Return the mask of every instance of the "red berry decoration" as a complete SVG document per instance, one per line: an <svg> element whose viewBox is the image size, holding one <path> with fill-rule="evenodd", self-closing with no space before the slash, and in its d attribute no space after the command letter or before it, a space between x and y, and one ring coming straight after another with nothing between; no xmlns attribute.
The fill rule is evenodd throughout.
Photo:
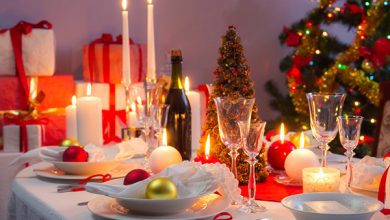
<svg viewBox="0 0 390 220"><path fill-rule="evenodd" d="M89 157L88 152L85 151L82 147L78 146L70 146L64 151L63 156L63 161L66 162L87 162Z"/></svg>
<svg viewBox="0 0 390 220"><path fill-rule="evenodd" d="M290 142L285 140L283 143L279 140L274 142L273 142L269 148L267 154L267 159L269 164L273 169L278 170L284 170L284 165L286 158L290 152L294 150L295 148L294 144Z"/></svg>
<svg viewBox="0 0 390 220"><path fill-rule="evenodd" d="M150 174L146 171L142 169L134 169L128 173L124 179L124 180L123 184L126 185L134 184L135 183L141 181L150 177Z"/></svg>

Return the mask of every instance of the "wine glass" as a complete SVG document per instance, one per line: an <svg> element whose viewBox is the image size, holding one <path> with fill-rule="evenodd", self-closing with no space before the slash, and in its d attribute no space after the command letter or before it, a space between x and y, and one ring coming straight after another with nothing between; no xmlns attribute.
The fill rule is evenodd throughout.
<svg viewBox="0 0 390 220"><path fill-rule="evenodd" d="M343 105L346 95L341 93L307 93L306 96L308 100L310 115L311 129L316 140L320 143L320 147L322 151L322 167L326 167L327 163L326 162L327 152L329 148L328 143L332 141L336 137L337 133L337 117L341 114Z"/></svg>
<svg viewBox="0 0 390 220"><path fill-rule="evenodd" d="M155 111L153 106L158 105L162 91L162 87L157 84L150 82L145 82L134 85L132 88L132 94L134 98L135 96L136 102L136 113L137 119L140 124L143 128L143 132L145 137L145 140L148 146L148 150L147 157L155 145L153 139L154 135L153 124L155 119L154 115Z"/></svg>
<svg viewBox="0 0 390 220"><path fill-rule="evenodd" d="M346 149L345 155L348 157L347 163L346 184L346 188L347 192L351 192L352 174L352 159L354 154L353 150L355 149L358 144L363 117L361 116L340 116L336 119L338 120L338 125L340 141L344 149Z"/></svg>
<svg viewBox="0 0 390 220"><path fill-rule="evenodd" d="M159 104L157 105L153 105L152 107L154 112L153 114L154 116L153 125L152 127L155 133L155 136L157 140L154 147L155 148L159 145L157 144L162 144L161 142L162 132L165 127L166 127L167 121L167 117L170 106L171 105L163 104Z"/></svg>
<svg viewBox="0 0 390 220"><path fill-rule="evenodd" d="M240 131L237 122L240 121L245 121L249 123L250 119L251 119L252 109L255 99L247 99L242 97L234 99L222 97L213 98L217 109L217 111L219 132L221 140L226 147L230 148L231 164L231 171L237 179L237 172L236 159L238 155L238 150L241 146L241 142Z"/></svg>
<svg viewBox="0 0 390 220"><path fill-rule="evenodd" d="M264 206L258 205L255 200L256 190L255 165L257 162L256 156L260 153L263 147L262 143L266 122L259 122L251 123L247 121L240 121L238 123L240 130L241 138L243 145L244 153L250 158L246 161L250 164L250 171L248 183L248 199L246 203L240 208L240 210L247 213L251 213L262 212L268 210Z"/></svg>

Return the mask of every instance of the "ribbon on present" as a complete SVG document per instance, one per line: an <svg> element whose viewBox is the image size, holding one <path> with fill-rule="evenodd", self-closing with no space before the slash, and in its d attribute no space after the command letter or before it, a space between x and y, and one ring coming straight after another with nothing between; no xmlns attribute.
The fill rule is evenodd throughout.
<svg viewBox="0 0 390 220"><path fill-rule="evenodd" d="M44 141L44 124L45 126L48 122L48 118L31 119L33 118L28 119L21 117L18 115L10 114L6 114L4 117L4 121L6 125L12 124L17 125L20 127L20 139L19 137L20 142L19 147L19 151L24 153L28 151L29 150L28 145L28 140L27 125L41 125L41 132L42 144Z"/></svg>
<svg viewBox="0 0 390 220"><path fill-rule="evenodd" d="M390 167L387 167L387 168L383 175L382 175L379 187L378 196L378 200L382 202L384 204L384 208L380 211L385 215L389 215L390 213L390 206L389 208L390 202L390 185L386 182L388 181L389 173L388 172Z"/></svg>
<svg viewBox="0 0 390 220"><path fill-rule="evenodd" d="M27 35L31 32L33 28L47 29L51 29L53 25L49 22L45 20L42 21L36 24L30 23L25 21L21 21L16 25L10 29L9 28L11 38L11 42L14 54L17 75L20 80L21 83L25 94L26 100L27 103L28 101L29 93L30 89L28 84L26 75L23 62L22 53L22 35ZM7 29L2 29L4 30L0 30L0 34L5 32L9 30Z"/></svg>

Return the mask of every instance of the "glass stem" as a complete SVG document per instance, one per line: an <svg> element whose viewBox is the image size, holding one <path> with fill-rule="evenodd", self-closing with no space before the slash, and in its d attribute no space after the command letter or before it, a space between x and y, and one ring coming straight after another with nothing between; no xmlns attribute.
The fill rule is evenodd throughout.
<svg viewBox="0 0 390 220"><path fill-rule="evenodd" d="M348 159L347 161L347 165L346 182L346 186L347 190L351 190L352 178L352 160L354 153L352 150L348 149L347 150L345 153L345 155L346 155Z"/></svg>
<svg viewBox="0 0 390 220"><path fill-rule="evenodd" d="M321 161L321 165L322 167L326 167L327 165L327 154L329 147L327 143L321 143L322 156Z"/></svg>
<svg viewBox="0 0 390 220"><path fill-rule="evenodd" d="M130 123L130 118L129 120L130 115L129 112L131 108L130 93L130 86L125 86L125 95L126 103L125 101L126 105L126 124L129 129L132 125L128 124Z"/></svg>
<svg viewBox="0 0 390 220"><path fill-rule="evenodd" d="M231 157L231 171L236 179L237 179L237 166L236 161L238 154L239 156L238 151L238 150L235 146L234 148L232 148L229 154Z"/></svg>
<svg viewBox="0 0 390 220"><path fill-rule="evenodd" d="M253 204L252 203L255 197L256 193L256 184L255 169L255 165L257 162L258 161L254 158L251 158L246 161L249 163L250 167L250 171L248 183L248 190L249 204Z"/></svg>

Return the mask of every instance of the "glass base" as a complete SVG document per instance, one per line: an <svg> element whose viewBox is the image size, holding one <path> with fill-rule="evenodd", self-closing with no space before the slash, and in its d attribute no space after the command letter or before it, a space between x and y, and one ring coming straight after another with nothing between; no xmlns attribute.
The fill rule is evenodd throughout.
<svg viewBox="0 0 390 220"><path fill-rule="evenodd" d="M259 205L256 201L252 200L248 200L245 205L241 206L239 210L242 212L249 213L253 213L264 212L268 209L267 208L261 205Z"/></svg>

